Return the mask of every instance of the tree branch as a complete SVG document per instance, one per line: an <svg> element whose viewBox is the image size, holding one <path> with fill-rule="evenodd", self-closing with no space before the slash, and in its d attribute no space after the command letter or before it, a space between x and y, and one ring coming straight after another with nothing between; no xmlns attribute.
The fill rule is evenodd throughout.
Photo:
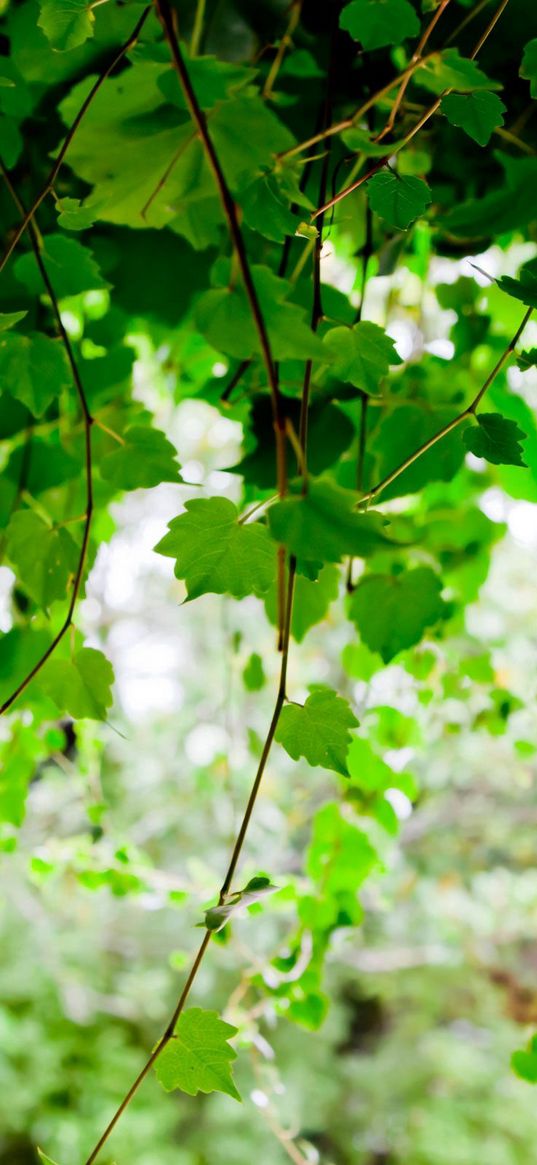
<svg viewBox="0 0 537 1165"><path fill-rule="evenodd" d="M22 201L15 189L4 164L0 161L0 168L5 182L11 196L29 230L31 245L44 286L50 299L57 328L64 346L83 417L85 453L86 504L81 546L68 609L63 623L46 650L9 697L0 707L0 715L7 711L40 670L62 639L71 624L82 582L90 532L93 509L92 453L91 444L91 429L93 421L71 343L62 320L57 298L41 253L38 233L32 217L34 212L27 212Z"/></svg>

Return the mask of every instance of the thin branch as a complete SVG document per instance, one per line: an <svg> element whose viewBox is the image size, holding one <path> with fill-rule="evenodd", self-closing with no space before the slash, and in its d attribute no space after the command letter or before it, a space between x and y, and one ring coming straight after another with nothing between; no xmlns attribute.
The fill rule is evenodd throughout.
<svg viewBox="0 0 537 1165"><path fill-rule="evenodd" d="M29 227L30 240L41 278L50 300L57 327L64 346L83 417L84 429L86 493L86 506L81 545L68 609L63 623L46 650L9 697L0 707L0 715L7 711L18 697L40 670L62 639L71 624L82 582L90 532L93 508L92 453L91 442L91 429L93 421L71 343L63 323L56 295L40 250L38 233L32 218L32 213L26 211L23 203L13 185L4 164L0 161L0 167L5 183L14 202Z"/></svg>
<svg viewBox="0 0 537 1165"><path fill-rule="evenodd" d="M292 0L290 16L287 28L279 43L278 49L275 57L270 69L262 91L262 96L267 99L271 97L273 88L283 61L287 48L291 45L293 35L300 19L303 0Z"/></svg>
<svg viewBox="0 0 537 1165"><path fill-rule="evenodd" d="M285 450L285 420L283 399L279 390L269 336L253 279L235 203L230 192L222 167L207 126L206 118L198 102L181 50L168 0L155 0L157 12L160 18L186 103L201 139L216 184L243 281L255 327L257 331L272 398L275 427ZM280 493L286 493L285 467L285 455L279 459L283 463L278 466Z"/></svg>
<svg viewBox="0 0 537 1165"><path fill-rule="evenodd" d="M409 75L413 73L418 66L410 64L406 69L373 94L351 115L317 132L308 139L287 150L282 152L276 156L278 161L290 158L318 143L355 126L356 122L386 96ZM422 58L421 64L428 58Z"/></svg>
<svg viewBox="0 0 537 1165"><path fill-rule="evenodd" d="M228 402L233 391L237 386L252 363L252 358L248 358L241 361L236 370L232 375L220 398L222 402Z"/></svg>
<svg viewBox="0 0 537 1165"><path fill-rule="evenodd" d="M203 27L206 5L206 0L197 0L195 16L190 45L190 56L195 58L199 53L203 31Z"/></svg>
<svg viewBox="0 0 537 1165"><path fill-rule="evenodd" d="M491 0L479 0L479 2L473 7L470 10L450 34L445 43L446 47L453 43L464 29L490 4Z"/></svg>
<svg viewBox="0 0 537 1165"><path fill-rule="evenodd" d="M240 828L235 841L227 870L219 895L219 904L223 903L229 891L245 840L286 696L286 686L296 565L292 559L289 568L283 652L281 659L279 683L273 713ZM84 1165L93 1165L121 1117L162 1052L173 1037L176 1025L181 1015L209 945L212 931L206 930L179 998L165 1030L86 1161Z"/></svg>
<svg viewBox="0 0 537 1165"><path fill-rule="evenodd" d="M271 395L275 440L277 487L280 497L285 496L287 489L286 449L286 425L285 404L279 388L277 372L267 328L255 286L245 244L240 225L237 208L229 188L203 112L197 98L182 53L169 0L155 0L156 11L160 19L187 107L198 132L217 187L237 262L240 270L254 325L257 332ZM279 549L277 556L279 606L278 633L279 644L283 644L283 621L284 557Z"/></svg>
<svg viewBox="0 0 537 1165"><path fill-rule="evenodd" d="M450 2L450 0L442 0L439 6L435 11L431 20L425 29L415 51L412 56L410 64L417 66L421 63L424 49L441 16ZM387 122L383 129L374 140L377 142L381 141L393 128L399 109L404 99L405 93L413 73L407 73L407 75L402 81Z"/></svg>
<svg viewBox="0 0 537 1165"><path fill-rule="evenodd" d="M397 150L393 149L390 153L380 158L371 166L367 172L351 183L341 191L335 195L310 216L312 222L341 201L351 193L357 189L377 172L384 167L389 159ZM406 144L418 129L420 125L399 144L399 148ZM428 111L428 116L431 116L433 111Z"/></svg>
<svg viewBox="0 0 537 1165"><path fill-rule="evenodd" d="M131 34L122 46L108 67L96 80L82 104L63 142L56 159L43 187L28 210L24 214L0 262L0 272L2 271L29 225L42 202L52 190L66 155L79 126L103 83L110 75L126 54L136 43L142 29L151 10L149 5L143 12Z"/></svg>
<svg viewBox="0 0 537 1165"><path fill-rule="evenodd" d="M360 507L374 500L407 469L464 421L476 415L476 411L484 396L514 349L524 330L534 309L530 306L526 311L517 330L469 406L468 406L421 445L393 470L387 475L360 499Z"/></svg>
<svg viewBox="0 0 537 1165"><path fill-rule="evenodd" d="M440 107L443 98L453 92L453 87L445 89L426 110L418 121L402 139L393 145L388 156L381 159L376 163L364 174L341 191L310 216L312 222L327 210L334 206L358 188L377 172L387 162L389 157L398 153L414 138ZM496 25L507 5L510 0L502 0L470 55L470 59L474 60Z"/></svg>
<svg viewBox="0 0 537 1165"><path fill-rule="evenodd" d="M219 895L219 904L223 903L228 895L244 844L252 816L286 696L287 677L296 571L296 559L291 556L288 571L286 600L284 604L285 615L282 635L280 673L274 709L261 754L258 766ZM210 942L211 932L206 930L180 996L166 1029L100 1138L84 1165L92 1165L127 1107L163 1050L172 1038L178 1020L182 1012ZM320 249L317 254L315 284L312 313L315 320L321 309L318 265L320 257ZM301 433L308 422L303 419L309 404L309 394L307 390L307 364L306 366L301 404L300 427ZM326 182L327 167L325 162L321 178L321 184ZM281 261L286 264L287 254L285 250ZM250 516L250 510L243 520Z"/></svg>

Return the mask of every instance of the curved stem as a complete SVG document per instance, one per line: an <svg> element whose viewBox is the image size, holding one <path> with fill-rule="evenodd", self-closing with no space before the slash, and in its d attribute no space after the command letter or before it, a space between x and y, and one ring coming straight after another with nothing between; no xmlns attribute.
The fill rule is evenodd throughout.
<svg viewBox="0 0 537 1165"><path fill-rule="evenodd" d="M27 212L16 190L4 165L0 161L0 168L5 182L11 196L29 230L31 245L43 283L50 300L57 327L65 349L83 417L84 429L86 493L86 504L81 546L68 609L63 623L46 650L7 699L0 705L0 715L7 711L40 670L63 638L71 623L82 583L90 532L93 509L93 488L92 465L91 430L93 422L72 346L62 320L57 298L41 253L38 232L33 220L33 212Z"/></svg>
<svg viewBox="0 0 537 1165"><path fill-rule="evenodd" d="M517 330L469 406L468 406L415 450L360 499L361 506L374 500L408 468L465 420L475 415L481 401L517 344L527 324L534 309L530 306L526 311Z"/></svg>
<svg viewBox="0 0 537 1165"><path fill-rule="evenodd" d="M223 902L229 891L245 840L286 696L286 686L296 566L296 562L292 559L289 566L284 637L277 694L272 716L239 831L235 841L226 873L219 894L219 905ZM172 1038L177 1023L186 1003L209 945L212 931L206 930L177 1003L163 1033L84 1164L93 1165L101 1150L107 1142L118 1122L158 1058Z"/></svg>

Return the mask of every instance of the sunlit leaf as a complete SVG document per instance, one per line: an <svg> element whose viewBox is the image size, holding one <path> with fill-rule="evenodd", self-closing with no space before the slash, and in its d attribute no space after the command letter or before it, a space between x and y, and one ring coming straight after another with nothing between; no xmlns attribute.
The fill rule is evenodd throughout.
<svg viewBox="0 0 537 1165"><path fill-rule="evenodd" d="M386 664L401 651L419 642L427 629L433 627L445 615L446 605L441 598L442 580L428 567L419 567L399 574L366 574L359 582L350 600L350 614L367 646L372 650L380 653Z"/></svg>
<svg viewBox="0 0 537 1165"><path fill-rule="evenodd" d="M275 736L293 759L305 758L310 765L326 768L347 776L346 756L351 739L350 730L358 725L358 721L346 701L329 688L320 688L311 693L304 705L290 703L283 708Z"/></svg>
<svg viewBox="0 0 537 1165"><path fill-rule="evenodd" d="M231 1061L236 1058L236 1053L227 1041L236 1034L237 1028L221 1020L216 1011L205 1011L196 1007L187 1010L180 1016L174 1035L156 1061L155 1069L158 1079L166 1091L179 1090L194 1096L199 1092L208 1093L215 1091L224 1092L237 1100L241 1099L232 1078Z"/></svg>
<svg viewBox="0 0 537 1165"><path fill-rule="evenodd" d="M275 571L275 555L273 545L265 528L257 524L239 524L237 508L227 498L194 499L186 503L185 512L169 523L169 533L155 546L156 552L176 559L175 573L177 578L184 579L190 600L206 592L228 593L239 599L253 592L261 596L270 587Z"/></svg>

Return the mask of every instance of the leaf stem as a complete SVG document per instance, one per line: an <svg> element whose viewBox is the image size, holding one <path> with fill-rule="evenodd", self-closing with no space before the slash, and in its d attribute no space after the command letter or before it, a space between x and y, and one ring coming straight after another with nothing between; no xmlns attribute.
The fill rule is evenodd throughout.
<svg viewBox="0 0 537 1165"><path fill-rule="evenodd" d="M229 892L233 877L240 857L257 798L285 699L290 638L290 632L296 570L296 561L292 558L289 566L284 637L277 694L272 716L239 831L235 840L227 870L219 894L218 904L222 905ZM177 1022L183 1010L209 945L212 932L206 929L181 993L166 1028L84 1164L93 1165L121 1117L158 1058L173 1036Z"/></svg>
<svg viewBox="0 0 537 1165"><path fill-rule="evenodd" d="M412 56L410 64L417 67L421 62L424 49L441 16L450 2L450 0L442 0L439 6L435 11L431 20L425 29L419 42ZM412 76L412 73L407 73L406 77L403 78L389 117L383 129L374 140L377 142L381 141L393 128L399 109L403 101L407 88Z"/></svg>
<svg viewBox="0 0 537 1165"><path fill-rule="evenodd" d="M203 27L206 5L206 0L197 0L195 15L190 45L190 57L198 56L203 32Z"/></svg>
<svg viewBox="0 0 537 1165"><path fill-rule="evenodd" d="M3 163L0 161L0 169L9 192L29 230L31 244L42 281L50 299L57 328L64 346L83 417L84 429L86 497L83 532L77 567L75 573L69 606L63 622L46 650L7 699L0 705L0 715L7 711L40 670L62 639L71 625L75 608L82 583L94 506L93 497L93 478L91 432L93 421L72 346L62 320L57 298L41 253L38 232L33 220L33 211L27 212Z"/></svg>
<svg viewBox="0 0 537 1165"><path fill-rule="evenodd" d="M257 293L239 221L237 207L229 189L221 163L208 128L206 118L200 106L183 57L169 0L155 0L156 11L161 21L172 59L191 117L196 127L217 187L237 262L240 270L254 325L257 332L271 395L276 453L277 487L280 498L286 495L287 488L286 451L286 421L284 401L279 388L277 371L266 324ZM284 563L281 553L277 553L278 591L281 599L283 594L284 580ZM279 644L283 642L283 608L280 600L279 631Z"/></svg>
<svg viewBox="0 0 537 1165"><path fill-rule="evenodd" d="M461 412L446 424L415 450L360 499L360 507L373 501L407 469L441 440L461 424L465 420L476 415L476 411L484 396L514 349L527 324L534 309L530 306L526 311L514 335L508 344L471 403Z"/></svg>
<svg viewBox="0 0 537 1165"><path fill-rule="evenodd" d="M291 45L294 32L299 23L303 0L292 0L290 8L290 15L287 28L279 43L276 55L273 61L262 91L262 96L266 99L272 97L272 91L284 58L287 48Z"/></svg>
<svg viewBox="0 0 537 1165"><path fill-rule="evenodd" d="M453 86L444 90L425 111L418 121L401 140L394 144L389 154L378 161L368 171L342 190L310 216L312 222L323 213L340 202L357 189L385 165L389 157L399 153L414 138L440 107L443 98L453 92ZM509 0L502 0L473 50L469 59L474 60L485 43L508 4ZM414 65L415 69L423 62L423 58Z"/></svg>

